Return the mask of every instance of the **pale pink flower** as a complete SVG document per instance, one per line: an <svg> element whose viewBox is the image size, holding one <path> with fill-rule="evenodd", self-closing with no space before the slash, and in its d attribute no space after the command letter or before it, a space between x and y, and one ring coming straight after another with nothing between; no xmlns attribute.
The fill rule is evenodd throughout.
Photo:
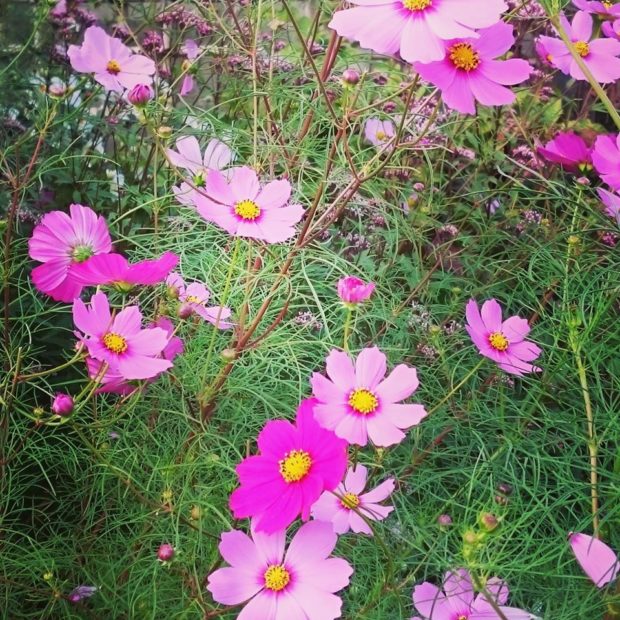
<svg viewBox="0 0 620 620"><path fill-rule="evenodd" d="M394 123L390 120L382 120L373 117L367 120L364 127L364 136L366 141L370 142L373 146L380 147L384 145L396 135Z"/></svg>
<svg viewBox="0 0 620 620"><path fill-rule="evenodd" d="M590 579L597 587L602 588L616 578L620 572L620 560L616 554L610 547L600 540L585 534L579 533L571 533L569 536L569 543L574 554L581 567Z"/></svg>
<svg viewBox="0 0 620 620"><path fill-rule="evenodd" d="M376 285L372 282L366 283L362 280L354 276L346 276L338 281L337 287L338 295L342 301L349 305L356 305L369 299L374 291Z"/></svg>
<svg viewBox="0 0 620 620"><path fill-rule="evenodd" d="M109 91L121 92L125 89L131 89L139 84L151 85L156 68L152 59L135 53L118 39L110 36L101 28L96 26L90 26L85 32L82 46L70 45L67 52L73 69L81 73L92 73L95 80L102 85Z"/></svg>
<svg viewBox="0 0 620 620"><path fill-rule="evenodd" d="M357 7L336 12L329 25L341 36L360 42L361 46L386 55L399 54L407 62L430 62L442 60L445 54L444 40L465 37L477 37L476 30L496 24L507 7L503 0L350 0Z"/></svg>
<svg viewBox="0 0 620 620"><path fill-rule="evenodd" d="M285 551L286 535L285 530L269 535L252 530L251 537L239 530L234 530L222 534L219 549L223 558L231 566L218 569L209 575L207 588L217 602L227 605L237 605L248 602L238 616L238 620L334 620L341 617L342 599L334 594L348 585L353 569L345 559L330 557L338 539L329 524L314 521L301 526Z"/></svg>
<svg viewBox="0 0 620 620"><path fill-rule="evenodd" d="M181 47L181 52L185 55L187 60L182 65L184 71L186 71L181 86L179 93L181 96L185 96L191 92L195 88L195 83L192 72L192 61L198 57L200 53L200 49L196 42L192 39L187 39Z"/></svg>
<svg viewBox="0 0 620 620"><path fill-rule="evenodd" d="M359 464L348 469L345 479L335 490L336 495L332 492L324 492L319 499L312 507L312 514L313 518L320 521L331 522L335 532L340 535L351 530L356 533L373 534L371 527L363 520L379 521L383 520L394 510L393 506L378 504L393 493L395 484L392 478L386 480L373 490L363 493L367 480L368 469L363 465Z"/></svg>
<svg viewBox="0 0 620 620"><path fill-rule="evenodd" d="M332 431L350 443L365 446L369 440L377 446L390 446L400 442L406 437L402 429L407 429L420 423L427 413L423 405L398 403L412 395L419 385L416 369L400 363L385 379L387 368L387 358L377 347L362 349L354 364L348 353L332 350L326 360L326 371L329 378L315 372L311 379L313 394L319 401L314 408L314 414L320 425Z"/></svg>
<svg viewBox="0 0 620 620"><path fill-rule="evenodd" d="M616 191L620 191L620 134L615 136L609 135L602 135L597 137L592 154L593 163L602 180Z"/></svg>
<svg viewBox="0 0 620 620"><path fill-rule="evenodd" d="M610 192L601 188L597 190L599 196L605 207L605 213L616 221L617 224L620 228L620 197L618 194Z"/></svg>

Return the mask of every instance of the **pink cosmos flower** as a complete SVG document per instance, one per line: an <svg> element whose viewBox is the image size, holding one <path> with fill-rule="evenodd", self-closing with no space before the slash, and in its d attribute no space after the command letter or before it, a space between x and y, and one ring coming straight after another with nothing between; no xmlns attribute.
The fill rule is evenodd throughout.
<svg viewBox="0 0 620 620"><path fill-rule="evenodd" d="M445 574L442 589L429 582L425 582L415 587L413 594L413 602L418 613L422 615L422 619L417 616L411 620L498 620L502 618L493 608L482 593L476 595L474 590L469 572L464 567ZM489 578L486 584L486 589L493 598L505 618L509 620L534 620L535 616L521 609L505 606L509 593L508 586L504 581L497 578Z"/></svg>
<svg viewBox="0 0 620 620"><path fill-rule="evenodd" d="M187 60L183 64L183 70L186 71L182 83L179 93L181 96L185 96L191 92L195 86L194 78L191 72L192 62L194 60L200 55L200 49L196 42L192 39L187 39L181 48L181 52L185 55Z"/></svg>
<svg viewBox="0 0 620 620"><path fill-rule="evenodd" d="M602 180L616 191L620 190L620 133L616 136L603 135L597 137L592 154L593 163Z"/></svg>
<svg viewBox="0 0 620 620"><path fill-rule="evenodd" d="M588 13L594 13L604 19L612 19L620 17L620 5L615 5L611 2L588 0L573 0L573 4L579 9Z"/></svg>
<svg viewBox="0 0 620 620"><path fill-rule="evenodd" d="M193 136L184 136L176 140L176 151L172 149L166 149L167 156L171 164L186 171L192 175L193 184L197 187L204 187L207 173L211 170L222 170L230 165L235 156L232 150L224 143L216 139L211 139L202 155L198 139Z"/></svg>
<svg viewBox="0 0 620 620"><path fill-rule="evenodd" d="M252 530L251 537L236 529L222 534L219 549L224 559L231 566L218 569L209 575L207 588L217 602L228 605L236 605L249 601L238 616L238 620L334 620L341 617L342 600L334 593L347 586L353 569L345 559L330 557L338 538L328 523L312 522L301 526L285 551L285 530L269 535Z"/></svg>
<svg viewBox="0 0 620 620"><path fill-rule="evenodd" d="M616 221L617 224L620 228L620 197L619 195L600 188L597 191L599 196L605 207L605 213Z"/></svg>
<svg viewBox="0 0 620 620"><path fill-rule="evenodd" d="M370 142L373 146L380 147L384 145L396 135L394 123L390 120L381 120L377 118L369 118L366 122L364 128L364 136L366 141Z"/></svg>
<svg viewBox="0 0 620 620"><path fill-rule="evenodd" d="M569 542L572 550L578 562L583 570L590 579L597 587L602 588L616 578L620 572L620 560L612 549L603 542L598 539L582 533L571 533L569 536Z"/></svg>
<svg viewBox="0 0 620 620"><path fill-rule="evenodd" d="M349 305L356 305L370 298L375 288L375 284L372 282L366 283L362 280L354 276L346 276L338 281L337 287L338 295L342 301Z"/></svg>
<svg viewBox="0 0 620 620"><path fill-rule="evenodd" d="M140 261L134 264L130 264L127 259L119 254L103 254L93 257L74 267L74 276L76 280L85 286L94 285L111 285L123 292L127 292L137 285L153 285L163 281L170 272L178 263L179 257L171 252L166 252L158 259Z"/></svg>
<svg viewBox="0 0 620 620"><path fill-rule="evenodd" d="M513 85L521 83L529 77L532 68L526 60L514 59L502 61L494 59L505 54L514 45L513 27L505 23L499 23L479 31L479 38L459 38L443 42L446 52L443 60L427 64L415 63L415 68L422 78L432 83L441 90L444 103L449 107L465 114L476 114L475 100L486 106L508 105L515 101L517 95L503 85Z"/></svg>
<svg viewBox="0 0 620 620"><path fill-rule="evenodd" d="M227 307L214 306L208 307L206 305L210 297L210 292L203 283L194 282L187 285L181 276L177 273L173 273L166 279L166 285L182 303L179 313L181 317L186 318L192 314L196 314L205 320L215 325L220 329L229 329L234 327L234 323L227 321L231 314L231 309Z"/></svg>
<svg viewBox="0 0 620 620"><path fill-rule="evenodd" d="M35 228L29 242L29 257L43 263L32 271L32 279L37 289L50 296L56 301L71 302L80 295L83 285L74 278L74 268L93 255L104 254L111 251L112 245L106 221L88 207L77 204L70 204L70 216L58 210L46 214Z"/></svg>
<svg viewBox="0 0 620 620"><path fill-rule="evenodd" d="M363 533L373 536L372 530L365 520L380 521L384 519L394 510L393 506L380 505L378 502L385 500L393 492L395 484L394 479L390 478L371 491L363 493L367 479L367 468L359 463L355 468L349 468L343 483L339 485L335 491L340 497L329 491L323 493L319 499L312 507L312 514L313 518L320 521L331 522L334 530L338 535L343 534L351 530L356 533ZM356 510L360 512L364 517L360 516Z"/></svg>
<svg viewBox="0 0 620 620"><path fill-rule="evenodd" d="M572 171L579 171L583 172L592 169L592 149L585 142L582 137L572 132L560 132L550 141L543 147L538 147L538 153L547 160L559 164L566 169Z"/></svg>
<svg viewBox="0 0 620 620"><path fill-rule="evenodd" d="M112 316L107 296L100 292L92 296L89 309L81 299L74 299L73 310L74 325L81 331L80 339L86 347L90 356L96 360L107 363L111 371L118 371L123 378L129 380L150 379L173 365L170 361L159 357L168 344L168 337L165 330L159 328L141 329L142 314L137 306L129 306L120 311L116 316Z"/></svg>
<svg viewBox="0 0 620 620"><path fill-rule="evenodd" d="M275 243L284 241L295 235L296 231L294 227L302 218L304 211L300 204L289 204L291 185L287 180L277 180L266 184L262 189L255 171L248 166L233 168L230 180L217 170L210 170L207 177L206 192L209 198L202 193L194 192L195 205L200 215L205 219L216 224L232 235L262 240L268 243Z"/></svg>
<svg viewBox="0 0 620 620"><path fill-rule="evenodd" d="M620 53L620 42L609 38L591 40L593 32L593 22L591 14L579 10L575 15L571 26L564 15L560 17L562 26L582 59L597 81L601 83L608 83L616 81L620 76L620 61L617 57ZM541 35L540 40L548 54L547 58L553 66L577 80L583 80L587 79L573 58L568 48L561 39Z"/></svg>
<svg viewBox="0 0 620 620"><path fill-rule="evenodd" d="M94 79L102 85L109 91L121 92L125 89L130 89L139 84L150 85L156 69L154 61L146 56L135 54L117 38L109 36L101 27L91 26L85 31L84 40L82 46L70 45L67 52L73 69L81 73L94 73Z"/></svg>
<svg viewBox="0 0 620 620"><path fill-rule="evenodd" d="M387 358L377 347L361 350L354 364L348 354L333 349L326 360L327 378L316 372L311 379L313 394L319 401L314 411L317 422L326 429L332 430L350 443L365 446L369 440L377 446L385 447L399 443L405 436L401 429L407 429L420 423L427 413L422 405L398 403L412 395L419 385L416 369L403 364L396 366L386 379Z"/></svg>
<svg viewBox="0 0 620 620"><path fill-rule="evenodd" d="M616 19L612 22L608 21L603 22L601 26L601 30L605 36L613 39L620 40L620 19ZM620 8L620 4L618 6L614 8Z"/></svg>
<svg viewBox="0 0 620 620"><path fill-rule="evenodd" d="M500 304L494 299L485 301L480 312L476 301L472 299L468 303L466 309L466 316L468 324L466 328L472 340L482 355L491 359L497 363L500 368L509 373L517 375L542 371L539 367L534 366L528 363L540 357L541 349L533 343L525 340L531 328L527 321L515 315L502 322L502 310Z"/></svg>
<svg viewBox="0 0 620 620"><path fill-rule="evenodd" d="M446 51L443 41L460 37L476 37L476 29L488 27L498 22L502 13L508 8L503 0L350 0L357 7L336 12L328 26L340 35L359 42L361 46L385 55L393 55L399 52L401 57L408 62L430 62L442 60Z"/></svg>
<svg viewBox="0 0 620 620"><path fill-rule="evenodd" d="M316 422L313 415L314 400L306 399L299 405L295 425L288 421L280 420L267 422L257 439L260 454L246 458L236 468L241 484L230 496L230 506L236 518L254 517L256 530L272 533L285 529L300 513L303 520L308 520L311 508L323 491L333 490L343 478L347 463L346 444L332 433L320 427Z"/></svg>

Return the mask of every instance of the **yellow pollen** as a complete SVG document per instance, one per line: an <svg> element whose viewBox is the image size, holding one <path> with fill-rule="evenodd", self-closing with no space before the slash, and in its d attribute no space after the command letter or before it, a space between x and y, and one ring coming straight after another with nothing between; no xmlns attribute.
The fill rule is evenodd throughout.
<svg viewBox="0 0 620 620"><path fill-rule="evenodd" d="M461 615L456 619L459 620L468 620L467 616L463 615Z"/></svg>
<svg viewBox="0 0 620 620"><path fill-rule="evenodd" d="M118 354L122 354L127 350L128 346L126 339L123 336L110 332L103 336L103 342L106 348L112 352Z"/></svg>
<svg viewBox="0 0 620 620"><path fill-rule="evenodd" d="M490 334L488 339L491 347L498 351L506 351L509 346L509 342L507 338L500 332L495 332Z"/></svg>
<svg viewBox="0 0 620 620"><path fill-rule="evenodd" d="M378 400L372 392L366 389L357 389L350 394L348 402L351 407L358 413L366 415L374 412L378 406Z"/></svg>
<svg viewBox="0 0 620 620"><path fill-rule="evenodd" d="M192 295L188 295L187 297L186 295L186 301L190 303L198 303L198 304L202 303L200 299L196 296Z"/></svg>
<svg viewBox="0 0 620 620"><path fill-rule="evenodd" d="M308 473L312 465L312 460L308 452L301 450L292 450L286 454L284 459L279 462L279 470L286 483L298 482L304 478Z"/></svg>
<svg viewBox="0 0 620 620"><path fill-rule="evenodd" d="M106 68L107 72L111 74L116 75L121 72L121 67L117 60L112 59L107 63Z"/></svg>
<svg viewBox="0 0 620 620"><path fill-rule="evenodd" d="M382 142L386 140L387 139L387 135L382 131L380 130L376 132L375 136L376 140Z"/></svg>
<svg viewBox="0 0 620 620"><path fill-rule="evenodd" d="M405 8L411 11L422 11L426 9L432 5L432 0L402 0L402 3Z"/></svg>
<svg viewBox="0 0 620 620"><path fill-rule="evenodd" d="M290 574L284 566L280 565L270 565L264 573L264 583L266 588L277 593L287 587L290 581Z"/></svg>
<svg viewBox="0 0 620 620"><path fill-rule="evenodd" d="M605 1L601 2L606 9L611 9L613 5L613 2Z"/></svg>
<svg viewBox="0 0 620 620"><path fill-rule="evenodd" d="M480 63L480 58L478 52L468 43L457 43L449 48L448 55L454 66L459 69L469 72L477 68Z"/></svg>
<svg viewBox="0 0 620 620"><path fill-rule="evenodd" d="M359 497L355 494L351 493L345 493L341 499L341 505L346 509L350 510L356 508L360 505L360 501Z"/></svg>
<svg viewBox="0 0 620 620"><path fill-rule="evenodd" d="M261 210L258 205L254 202L250 200L244 200L237 203L234 208L235 213L240 217L245 220L252 221L258 218L261 212Z"/></svg>
<svg viewBox="0 0 620 620"><path fill-rule="evenodd" d="M546 60L551 63L553 60L553 56L550 54L549 53L546 57Z"/></svg>
<svg viewBox="0 0 620 620"><path fill-rule="evenodd" d="M574 46L579 55L584 58L588 56L590 52L589 44L587 42L583 41L579 41L574 44Z"/></svg>

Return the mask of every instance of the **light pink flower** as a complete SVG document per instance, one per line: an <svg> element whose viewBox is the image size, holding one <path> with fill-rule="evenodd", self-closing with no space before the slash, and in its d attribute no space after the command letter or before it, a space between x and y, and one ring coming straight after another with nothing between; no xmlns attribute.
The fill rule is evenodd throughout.
<svg viewBox="0 0 620 620"><path fill-rule="evenodd" d="M304 211L300 204L289 204L291 193L291 184L286 180L278 180L267 183L262 189L255 171L248 166L233 168L230 180L214 169L208 173L205 194L196 192L193 196L196 209L203 218L218 225L231 235L262 240L268 243L275 243L285 241L296 234L295 226L302 218Z"/></svg>
<svg viewBox="0 0 620 620"><path fill-rule="evenodd" d="M620 5L615 5L611 2L598 1L594 0L573 0L573 4L579 9L586 12L595 14L604 19L614 19L620 17Z"/></svg>
<svg viewBox="0 0 620 620"><path fill-rule="evenodd" d="M109 91L121 92L125 89L131 89L139 84L150 85L156 69L154 61L146 56L135 54L117 38L109 36L101 27L91 26L85 31L84 40L81 46L70 45L67 52L73 69L81 73L92 73L95 80L102 85Z"/></svg>
<svg viewBox="0 0 620 620"><path fill-rule="evenodd" d="M616 136L604 135L597 137L592 154L593 163L602 180L616 191L620 190L620 133Z"/></svg>
<svg viewBox="0 0 620 620"><path fill-rule="evenodd" d="M346 468L346 444L332 433L320 427L316 422L313 415L314 400L306 399L299 405L295 425L285 419L267 422L257 439L260 454L246 458L235 468L241 484L230 496L230 506L236 518L253 517L256 530L273 533L284 529L300 515L303 520L308 520L312 506L324 490L332 490L340 483Z"/></svg>
<svg viewBox="0 0 620 620"><path fill-rule="evenodd" d="M70 216L58 210L46 214L35 228L29 242L29 257L43 263L32 271L32 279L37 289L50 296L56 301L71 302L80 295L83 286L74 278L73 271L76 265L95 255L108 253L113 248L105 219L99 216L88 207L73 203L70 207Z"/></svg>
<svg viewBox="0 0 620 620"><path fill-rule="evenodd" d="M370 298L375 288L375 284L372 282L366 283L362 280L354 276L347 276L338 280L337 288L338 294L340 298L345 304L354 305L358 304Z"/></svg>
<svg viewBox="0 0 620 620"><path fill-rule="evenodd" d="M73 316L74 324L81 333L80 339L86 347L90 356L96 360L107 363L111 371L117 371L126 380L150 379L173 365L170 361L159 357L168 344L168 336L165 330L159 328L141 329L142 314L137 306L129 306L120 311L116 316L112 316L107 296L100 291L91 298L90 309L79 299L75 299L73 306Z"/></svg>
<svg viewBox="0 0 620 620"><path fill-rule="evenodd" d="M192 39L187 39L181 47L181 52L185 55L187 60L183 63L183 70L186 71L182 83L179 93L181 96L185 96L194 90L195 84L192 72L192 65L191 61L195 60L200 55L200 49L196 42Z"/></svg>
<svg viewBox="0 0 620 620"><path fill-rule="evenodd" d="M367 479L367 469L364 465L358 464L353 468L349 469L343 482L336 488L335 492L339 497L328 491L324 492L319 499L312 507L312 514L313 518L320 521L331 522L335 532L342 535L350 530L356 533L363 533L373 536L372 530L365 520L380 521L384 519L394 510L393 506L382 505L378 503L386 499L393 492L395 484L392 478L385 481L373 490L363 493ZM363 518L356 510L362 514Z"/></svg>
<svg viewBox="0 0 620 620"><path fill-rule="evenodd" d="M285 530L269 535L252 530L251 537L236 529L222 534L219 549L223 558L231 566L218 569L209 575L207 588L217 602L227 605L237 605L249 601L238 616L238 620L334 620L341 617L342 599L334 594L348 585L353 569L345 559L330 557L338 538L328 523L312 522L301 526L285 551L286 534Z"/></svg>
<svg viewBox="0 0 620 620"><path fill-rule="evenodd" d="M532 70L528 62L520 59L496 60L496 58L505 54L514 44L513 27L505 23L500 22L478 32L479 38L458 38L444 42L446 53L443 60L427 64L415 63L415 68L422 78L432 83L441 90L444 103L449 107L465 114L476 114L476 101L485 106L493 106L511 104L516 98L514 92L504 86L519 84L528 78Z"/></svg>
<svg viewBox="0 0 620 620"><path fill-rule="evenodd" d="M365 446L369 440L377 446L385 447L399 443L406 436L401 429L407 429L420 423L427 413L422 405L398 403L412 395L419 385L416 369L403 364L396 366L386 379L387 357L376 347L362 349L354 364L348 354L333 349L325 361L328 378L315 372L311 379L313 394L319 401L314 410L315 417L320 425L353 444Z"/></svg>
<svg viewBox="0 0 620 620"><path fill-rule="evenodd" d="M495 299L484 301L480 312L477 303L473 299L468 302L466 309L467 324L466 329L480 353L496 362L500 368L509 373L517 375L541 371L541 369L528 363L540 357L541 349L533 343L525 340L530 330L528 321L515 315L502 322L502 308Z"/></svg>
<svg viewBox="0 0 620 620"><path fill-rule="evenodd" d="M445 53L444 40L465 37L476 37L476 29L487 27L496 23L507 6L503 0L350 0L357 7L336 12L329 25L341 36L360 42L361 46L386 55L399 54L407 62L430 62L442 60Z"/></svg>
<svg viewBox="0 0 620 620"><path fill-rule="evenodd" d="M497 613L482 593L476 595L474 590L469 572L464 567L445 574L442 589L429 582L425 582L415 587L413 593L413 600L416 610L423 618L416 617L411 620L501 620L501 616ZM490 595L494 597L494 601L507 620L535 620L535 615L520 609L505 606L509 593L507 584L502 580L495 578L489 578L486 584L486 588Z"/></svg>
<svg viewBox="0 0 620 620"><path fill-rule="evenodd" d="M74 267L74 276L76 280L85 286L104 285L111 285L123 292L127 292L137 285L153 285L163 281L170 272L178 264L179 258L176 254L167 251L160 258L153 260L143 260L131 265L124 256L114 253L94 256Z"/></svg>
<svg viewBox="0 0 620 620"><path fill-rule="evenodd" d="M202 155L198 139L193 136L184 136L176 140L176 151L172 149L166 149L167 156L171 164L186 171L192 175L193 184L197 187L204 187L207 173L211 170L222 170L230 165L234 158L234 153L227 145L216 139L211 139Z"/></svg>
<svg viewBox="0 0 620 620"><path fill-rule="evenodd" d="M605 207L605 213L616 221L617 224L620 228L620 196L616 194L600 188L597 191L599 196Z"/></svg>
<svg viewBox="0 0 620 620"><path fill-rule="evenodd" d="M617 57L620 53L620 42L609 38L592 39L593 29L593 22L591 14L579 10L575 15L571 25L563 14L561 17L561 24L582 59L597 81L601 83L608 83L616 81L620 76L620 61ZM587 79L573 58L568 48L561 39L541 35L540 40L547 53L547 57L553 66L577 80L583 80Z"/></svg>
<svg viewBox="0 0 620 620"><path fill-rule="evenodd" d="M580 566L590 579L597 587L602 588L616 578L620 572L620 560L612 549L603 542L598 539L582 533L571 533L569 536L569 542L572 550Z"/></svg>
<svg viewBox="0 0 620 620"><path fill-rule="evenodd" d="M556 136L543 147L538 147L538 153L548 161L560 164L566 169L572 171L579 171L583 172L592 169L592 148L587 145L582 137L572 132L559 132Z"/></svg>
<svg viewBox="0 0 620 620"><path fill-rule="evenodd" d="M392 138L396 135L394 123L390 120L382 120L373 117L367 120L364 127L364 136L366 140L376 147L380 147L386 144Z"/></svg>
<svg viewBox="0 0 620 620"><path fill-rule="evenodd" d="M601 26L601 30L605 36L613 39L620 40L620 19L616 19L612 22L608 21L603 22ZM613 8L620 9L620 5L617 5Z"/></svg>

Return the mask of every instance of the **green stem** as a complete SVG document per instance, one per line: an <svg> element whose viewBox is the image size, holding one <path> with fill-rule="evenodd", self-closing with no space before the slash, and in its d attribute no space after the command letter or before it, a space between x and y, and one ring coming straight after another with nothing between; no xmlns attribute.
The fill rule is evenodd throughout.
<svg viewBox="0 0 620 620"><path fill-rule="evenodd" d="M349 352L350 348L349 347L349 341L351 329L351 325L353 314L353 309L349 307L346 308L347 313L345 318L344 329L343 344L343 348L345 352Z"/></svg>
<svg viewBox="0 0 620 620"><path fill-rule="evenodd" d="M73 358L62 364L58 366L39 372L26 375L21 375L17 377L17 381L21 382L55 373L68 367L72 365L78 361L82 358L82 352L80 347L80 349Z"/></svg>
<svg viewBox="0 0 620 620"><path fill-rule="evenodd" d="M484 363L484 358L479 361L479 362L453 389L437 404L433 408L429 410L428 414L431 414L437 410L450 399L453 395L457 393L466 382L481 368Z"/></svg>

